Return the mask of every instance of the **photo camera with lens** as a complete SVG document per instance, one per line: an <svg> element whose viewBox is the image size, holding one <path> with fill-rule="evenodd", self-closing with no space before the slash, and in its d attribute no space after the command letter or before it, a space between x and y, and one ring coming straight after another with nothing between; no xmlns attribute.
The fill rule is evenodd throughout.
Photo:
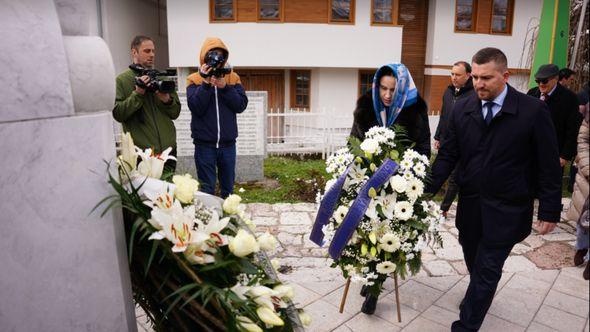
<svg viewBox="0 0 590 332"><path fill-rule="evenodd" d="M158 91L162 93L170 93L175 92L176 88L175 82L169 79L160 79L163 77L167 77L176 76L176 70L172 69L169 69L165 71L161 71L154 69L145 68L137 64L133 64L128 67L133 70L136 74L135 80L135 84L139 87L145 89L149 92L154 92ZM142 76L148 76L150 79L147 84L143 82L140 78Z"/></svg>
<svg viewBox="0 0 590 332"><path fill-rule="evenodd" d="M217 50L210 50L205 56L205 64L212 68L208 73L204 73L199 71L200 75L204 78L207 78L211 76L219 77L223 77L231 72L232 68L228 65L224 66L226 59L224 52Z"/></svg>

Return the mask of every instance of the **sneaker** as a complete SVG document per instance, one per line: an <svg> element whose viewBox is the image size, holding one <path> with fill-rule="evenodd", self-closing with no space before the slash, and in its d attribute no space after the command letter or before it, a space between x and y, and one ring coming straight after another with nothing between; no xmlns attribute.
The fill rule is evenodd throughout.
<svg viewBox="0 0 590 332"><path fill-rule="evenodd" d="M579 249L581 250L577 250L574 256L574 264L575 266L579 266L583 264L584 262L584 257L588 251L588 249Z"/></svg>
<svg viewBox="0 0 590 332"><path fill-rule="evenodd" d="M364 302L361 308L361 312L366 313L364 314L371 315L375 313L378 297L371 294L367 294Z"/></svg>

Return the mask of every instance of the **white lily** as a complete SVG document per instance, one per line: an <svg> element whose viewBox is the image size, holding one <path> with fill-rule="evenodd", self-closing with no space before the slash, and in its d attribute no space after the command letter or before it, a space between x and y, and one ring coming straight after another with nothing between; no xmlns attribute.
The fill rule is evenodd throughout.
<svg viewBox="0 0 590 332"><path fill-rule="evenodd" d="M137 167L137 171L142 175L153 178L160 179L162 175L164 165L166 161L171 159L176 160L174 156L169 155L172 149L171 146L165 150L160 154L154 154L151 148L149 148L144 151L136 147L136 153L140 156L142 160Z"/></svg>
<svg viewBox="0 0 590 332"><path fill-rule="evenodd" d="M264 307L259 307L256 312L260 319L265 323L272 326L283 326L284 324L283 320L277 315L275 311L267 307L263 306Z"/></svg>
<svg viewBox="0 0 590 332"><path fill-rule="evenodd" d="M135 146L132 138L129 132L126 132L121 135L121 148L120 163L125 169L128 174L129 174L136 169L138 155L135 149Z"/></svg>
<svg viewBox="0 0 590 332"><path fill-rule="evenodd" d="M183 210L183 214L163 214L159 217L163 218L157 221L161 224L162 228L163 229L158 232L153 233L149 238L159 240L166 238L167 239L174 244L172 251L175 252L184 252L191 244L202 241L202 239L197 232L193 230L195 211L194 206L190 206Z"/></svg>

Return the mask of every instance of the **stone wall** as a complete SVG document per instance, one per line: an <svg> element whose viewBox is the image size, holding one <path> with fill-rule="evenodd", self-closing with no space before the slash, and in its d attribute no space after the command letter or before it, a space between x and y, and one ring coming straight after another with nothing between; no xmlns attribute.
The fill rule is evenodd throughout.
<svg viewBox="0 0 590 332"><path fill-rule="evenodd" d="M110 211L102 218L96 213L90 214L91 209L103 198L113 193L106 182L106 167L103 160L109 161L115 158L111 111L115 92L115 75L110 51L102 39L89 36L87 21L91 15L91 1L0 0L0 21L4 23L0 33L3 44L0 60L3 68L1 79L0 146L4 156L0 161L0 223L4 229L0 248L0 331L136 331L121 214Z"/></svg>

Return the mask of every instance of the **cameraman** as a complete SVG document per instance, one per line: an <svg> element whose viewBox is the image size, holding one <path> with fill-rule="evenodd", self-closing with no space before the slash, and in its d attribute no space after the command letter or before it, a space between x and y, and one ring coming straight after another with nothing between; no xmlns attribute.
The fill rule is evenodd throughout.
<svg viewBox="0 0 590 332"><path fill-rule="evenodd" d="M227 48L219 38L207 38L201 48L199 72L191 74L187 79L187 99L189 108L192 114L191 127L192 136L195 146L195 159L198 177L203 192L215 194L216 178L219 178L222 198L229 196L233 191L235 176L236 150L236 140L238 133L236 114L242 112L246 109L248 100L237 74L225 67L229 53Z"/></svg>
<svg viewBox="0 0 590 332"><path fill-rule="evenodd" d="M116 78L116 100L113 112L113 117L122 124L124 131L130 133L135 144L141 149L152 148L154 153L158 154L169 147L173 148L171 154L176 156L176 130L172 120L178 118L181 108L177 92L163 93L157 90L149 89L151 80L147 74L136 78L142 71L127 69ZM152 39L145 36L136 36L131 43L131 54L134 67L142 67L146 69L152 69L154 65L155 47ZM168 160L165 165L167 169L174 172L176 164L174 160Z"/></svg>

